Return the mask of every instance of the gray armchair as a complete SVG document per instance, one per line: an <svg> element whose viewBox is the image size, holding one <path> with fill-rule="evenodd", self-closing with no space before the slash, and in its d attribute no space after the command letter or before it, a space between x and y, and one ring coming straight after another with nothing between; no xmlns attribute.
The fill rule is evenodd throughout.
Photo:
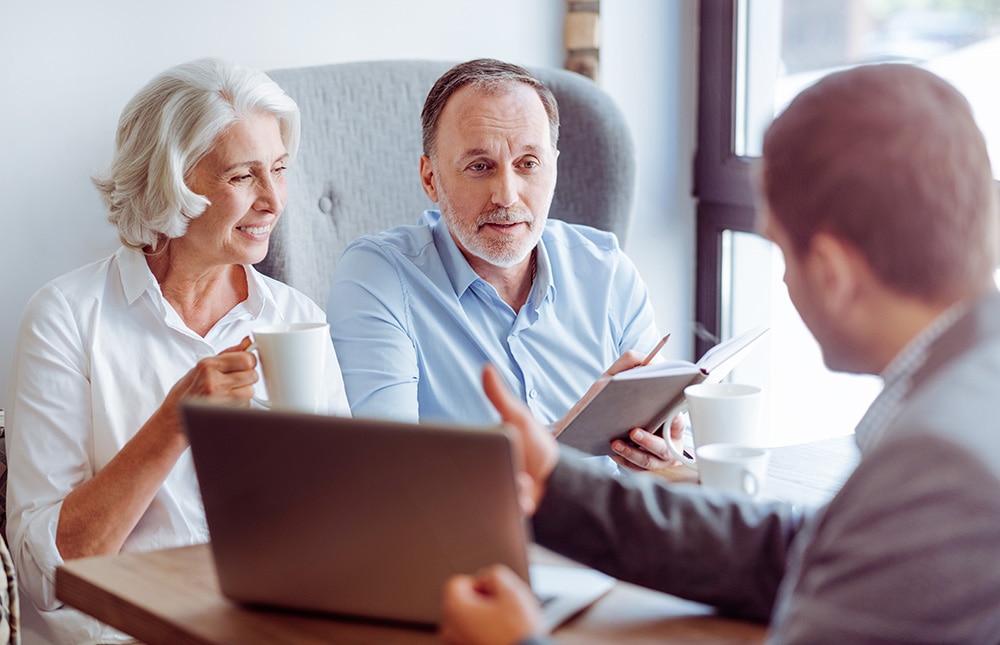
<svg viewBox="0 0 1000 645"><path fill-rule="evenodd" d="M423 210L434 207L421 190L418 166L422 150L420 115L425 98L436 79L454 63L406 60L346 63L272 71L268 73L298 104L302 113L302 143L289 180L289 199L285 213L271 237L270 252L258 269L301 290L325 308L334 269L345 246L360 235L378 232L394 226L415 223ZM552 90L558 102L561 120L557 187L549 216L612 231L624 242L631 213L635 179L635 162L632 141L622 115L606 93L585 77L562 69L531 69Z"/></svg>

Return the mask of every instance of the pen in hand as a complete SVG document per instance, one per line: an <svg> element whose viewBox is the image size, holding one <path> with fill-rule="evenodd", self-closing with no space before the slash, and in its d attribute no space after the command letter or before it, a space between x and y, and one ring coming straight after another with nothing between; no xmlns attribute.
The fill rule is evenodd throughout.
<svg viewBox="0 0 1000 645"><path fill-rule="evenodd" d="M669 332L662 338L648 355L639 364L639 366L643 366L648 365L651 361L656 355L664 346L668 340L670 336Z"/></svg>

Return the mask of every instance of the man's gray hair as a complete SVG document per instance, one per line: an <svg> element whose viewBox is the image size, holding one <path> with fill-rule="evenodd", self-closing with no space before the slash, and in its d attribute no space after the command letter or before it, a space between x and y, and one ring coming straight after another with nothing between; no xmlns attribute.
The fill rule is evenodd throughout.
<svg viewBox="0 0 1000 645"><path fill-rule="evenodd" d="M471 85L485 92L503 92L513 84L518 83L525 84L535 89L545 109L549 122L551 143L553 150L557 149L559 129L559 115L556 100L551 91L539 80L523 67L493 59L476 59L454 66L439 78L428 94L422 112L423 153L429 157L434 155L439 120L446 104L453 94L464 86Z"/></svg>

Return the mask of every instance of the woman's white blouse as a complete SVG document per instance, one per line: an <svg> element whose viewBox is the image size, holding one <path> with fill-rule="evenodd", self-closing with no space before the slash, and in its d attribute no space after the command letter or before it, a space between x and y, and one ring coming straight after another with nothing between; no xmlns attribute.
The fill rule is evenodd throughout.
<svg viewBox="0 0 1000 645"><path fill-rule="evenodd" d="M61 276L41 288L27 303L17 338L7 399L8 537L22 588L47 621L67 638L79 643L115 637L114 632L77 612L61 607L54 594L54 571L63 562L54 543L61 504L68 493L106 465L160 405L168 392L198 361L237 344L259 326L283 322L325 321L325 312L302 293L246 267L249 297L224 316L204 338L190 330L163 296L141 252L122 246L114 255ZM190 451L183 454L123 546L124 551L142 551L206 542L208 535ZM350 415L334 346L329 342L327 368L329 414Z"/></svg>

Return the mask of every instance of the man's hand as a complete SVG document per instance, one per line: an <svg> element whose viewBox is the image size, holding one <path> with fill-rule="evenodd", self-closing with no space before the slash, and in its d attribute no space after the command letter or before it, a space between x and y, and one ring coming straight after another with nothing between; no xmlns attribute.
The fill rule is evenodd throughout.
<svg viewBox="0 0 1000 645"><path fill-rule="evenodd" d="M665 438L640 428L635 428L630 433L631 443L620 440L612 441L611 450L621 457L615 460L622 466L638 470L657 470L677 465L679 462L668 449ZM614 375L641 365L644 359L641 354L630 350L621 355L599 378L566 415L552 426L554 435L558 436L579 411L583 407L599 392L604 381ZM682 438L684 426L683 419L679 415L672 420L670 428L670 436L678 450L682 449Z"/></svg>
<svg viewBox="0 0 1000 645"><path fill-rule="evenodd" d="M500 414L503 422L515 431L511 433L513 449L519 472L517 476L522 510L529 515L533 514L544 493L547 481L559 458L558 444L550 432L536 421L525 404L511 394L499 373L492 365L486 365L483 374L483 386L485 394Z"/></svg>
<svg viewBox="0 0 1000 645"><path fill-rule="evenodd" d="M666 439L660 436L639 428L635 428L628 433L632 443L621 440L613 440L611 446L612 450L623 459L618 462L627 467L643 470L657 470L676 465L680 463L667 447ZM670 439L679 453L682 449L682 443L683 431L685 426L682 415L678 414L671 422L669 431Z"/></svg>
<svg viewBox="0 0 1000 645"><path fill-rule="evenodd" d="M537 601L529 586L505 565L494 565L472 576L460 575L450 578L445 584L442 602L442 620L439 631L440 635L445 642L478 645L510 645L542 631L541 612Z"/></svg>

